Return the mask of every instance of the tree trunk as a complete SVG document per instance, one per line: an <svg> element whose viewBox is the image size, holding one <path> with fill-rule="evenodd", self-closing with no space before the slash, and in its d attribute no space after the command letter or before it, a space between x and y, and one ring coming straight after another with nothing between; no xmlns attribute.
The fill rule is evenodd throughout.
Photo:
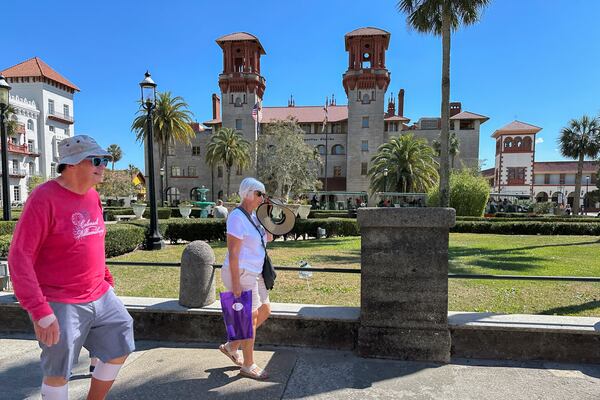
<svg viewBox="0 0 600 400"><path fill-rule="evenodd" d="M165 182L163 190L164 195L166 198L166 189L167 191L169 187L168 180L169 175L168 164L168 142L165 142L164 149L164 172ZM164 205L164 201L161 205L162 208ZM167 201L168 203L168 198Z"/></svg>
<svg viewBox="0 0 600 400"><path fill-rule="evenodd" d="M573 204L573 214L576 215L579 213L580 209L581 182L584 160L585 153L582 150L579 155L578 165L577 170L575 186L575 190Z"/></svg>
<svg viewBox="0 0 600 400"><path fill-rule="evenodd" d="M227 180L227 186L226 184L227 190L227 201L229 201L230 191L230 182L231 170L231 166L226 166ZM242 200L244 199L239 199Z"/></svg>
<svg viewBox="0 0 600 400"><path fill-rule="evenodd" d="M440 207L449 207L449 193L450 189L449 184L449 109L450 87L450 49L451 45L450 16L448 10L444 10L442 21L442 46L443 50L442 73L442 90L441 113L440 155Z"/></svg>

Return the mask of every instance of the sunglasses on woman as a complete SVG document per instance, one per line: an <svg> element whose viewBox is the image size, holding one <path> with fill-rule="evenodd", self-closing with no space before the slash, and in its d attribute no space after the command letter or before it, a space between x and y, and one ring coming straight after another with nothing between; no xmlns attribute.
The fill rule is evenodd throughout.
<svg viewBox="0 0 600 400"><path fill-rule="evenodd" d="M100 165L107 166L110 159L106 157L91 157L87 158L89 159L94 167L99 167Z"/></svg>
<svg viewBox="0 0 600 400"><path fill-rule="evenodd" d="M258 197L262 197L266 194L260 191L255 191L255 193Z"/></svg>

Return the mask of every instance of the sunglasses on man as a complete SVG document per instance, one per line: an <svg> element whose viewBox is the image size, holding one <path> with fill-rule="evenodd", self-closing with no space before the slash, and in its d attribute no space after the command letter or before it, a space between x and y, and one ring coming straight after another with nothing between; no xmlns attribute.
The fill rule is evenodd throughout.
<svg viewBox="0 0 600 400"><path fill-rule="evenodd" d="M100 165L107 166L110 160L109 158L105 157L89 157L86 159L89 159L94 167L99 167Z"/></svg>

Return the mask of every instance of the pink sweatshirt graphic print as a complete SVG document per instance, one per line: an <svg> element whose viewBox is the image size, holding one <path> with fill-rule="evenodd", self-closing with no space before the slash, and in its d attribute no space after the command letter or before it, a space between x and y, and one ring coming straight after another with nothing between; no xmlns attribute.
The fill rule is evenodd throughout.
<svg viewBox="0 0 600 400"><path fill-rule="evenodd" d="M84 195L79 195L63 187L57 182L53 180L40 185L32 192L27 201L12 238L8 261L15 294L23 308L27 310L35 321L54 312L47 302L78 303L91 302L101 297L113 283L112 277L105 263L105 228L99 194L92 188Z"/></svg>

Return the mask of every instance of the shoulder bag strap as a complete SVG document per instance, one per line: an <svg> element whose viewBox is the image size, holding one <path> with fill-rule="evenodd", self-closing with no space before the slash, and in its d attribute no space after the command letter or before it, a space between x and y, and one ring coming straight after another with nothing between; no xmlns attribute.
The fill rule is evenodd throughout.
<svg viewBox="0 0 600 400"><path fill-rule="evenodd" d="M266 252L266 246L264 242L263 235L260 230L253 221L247 211L241 207L236 207L236 209L240 210L248 219L250 222L255 228L259 234L261 241L262 244Z"/></svg>

